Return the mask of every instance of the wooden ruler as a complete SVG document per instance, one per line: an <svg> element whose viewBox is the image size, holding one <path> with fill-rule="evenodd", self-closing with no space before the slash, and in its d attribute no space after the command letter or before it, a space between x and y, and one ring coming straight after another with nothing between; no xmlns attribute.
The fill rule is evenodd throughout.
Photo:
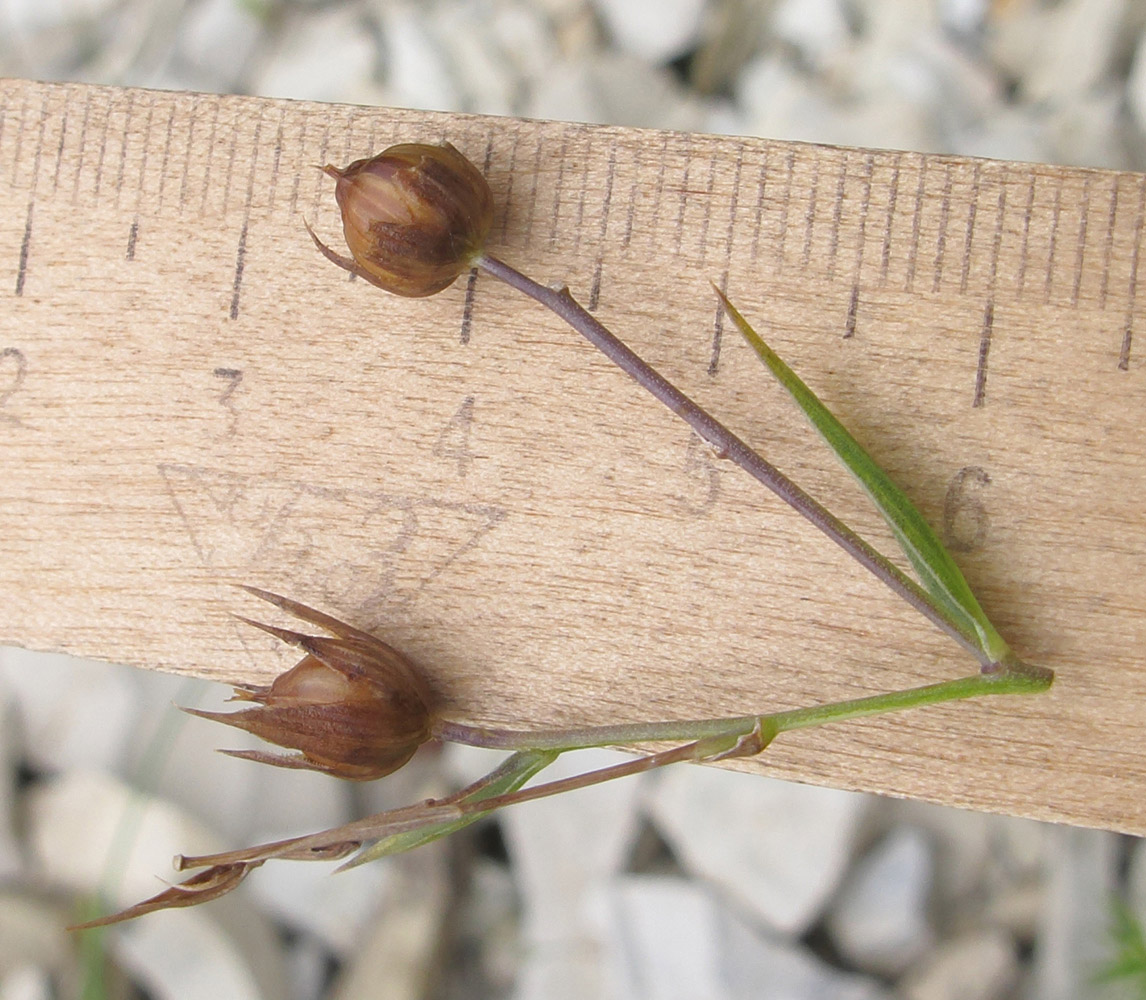
<svg viewBox="0 0 1146 1000"><path fill-rule="evenodd" d="M893 548L875 514L748 350L723 327L709 284L714 279L940 526L988 611L1020 654L1059 673L1050 695L951 706L790 735L746 767L806 780L1146 834L1146 448L1146 318L1136 296L1146 194L1143 175L743 139L403 111L11 81L0 82L0 512L0 640L220 679L267 679L291 657L228 615L266 613L231 586L242 581L277 590L377 630L423 663L445 695L467 715L525 726L710 716L793 707L956 676L973 666L958 649L773 498L699 444L686 429L547 313L486 279L463 281L432 300L401 300L348 280L313 251L302 219L339 244L330 182L313 165L346 162L396 141L449 139L485 169L500 207L493 250L541 280L562 280L618 334L886 551Z"/></svg>

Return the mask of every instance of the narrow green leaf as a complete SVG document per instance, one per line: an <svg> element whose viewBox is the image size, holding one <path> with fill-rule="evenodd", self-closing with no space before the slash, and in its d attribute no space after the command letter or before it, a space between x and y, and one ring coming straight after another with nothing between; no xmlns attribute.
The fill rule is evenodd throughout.
<svg viewBox="0 0 1146 1000"><path fill-rule="evenodd" d="M993 663L1001 662L1009 648L987 618L958 567L931 527L910 500L808 387L762 339L718 288L717 292L728 314L748 342L843 463L859 482L890 527L897 542L918 574L923 587L963 630L977 637L982 652Z"/></svg>
<svg viewBox="0 0 1146 1000"><path fill-rule="evenodd" d="M514 753L493 771L472 786L460 800L464 802L478 801L518 790L534 776L550 764L560 755L559 751L547 750L527 750ZM453 833L489 814L490 810L470 815L458 820L449 821L382 838L366 846L338 870L349 869L385 856L404 852Z"/></svg>

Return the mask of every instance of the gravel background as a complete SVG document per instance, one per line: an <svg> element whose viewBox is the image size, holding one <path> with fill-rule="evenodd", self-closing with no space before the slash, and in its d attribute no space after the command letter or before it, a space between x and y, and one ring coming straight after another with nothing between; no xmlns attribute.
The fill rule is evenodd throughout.
<svg viewBox="0 0 1146 1000"><path fill-rule="evenodd" d="M896 802L690 767L521 808L450 841L331 879L328 866L270 865L233 896L203 909L164 914L82 943L62 930L86 894L119 906L154 892L174 853L292 834L444 791L492 764L478 752L428 752L386 783L354 790L311 774L275 773L210 753L236 737L172 711L173 703L217 707L226 692L202 683L16 650L0 650L0 1000L58 997L409 998L824 1000L1078 1000L1135 996L1132 990L1095 984L1094 973L1111 954L1110 901L1120 891L1146 919L1146 852L1130 838ZM1146 119L1146 3L1123 0L432 0L295 0L0 0L0 74L651 126L1142 170ZM614 758L603 751L569 763L583 768Z"/></svg>

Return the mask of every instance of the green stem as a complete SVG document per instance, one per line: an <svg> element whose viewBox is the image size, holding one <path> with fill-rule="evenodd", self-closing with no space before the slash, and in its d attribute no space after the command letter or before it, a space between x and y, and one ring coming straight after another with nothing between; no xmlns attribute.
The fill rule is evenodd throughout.
<svg viewBox="0 0 1146 1000"><path fill-rule="evenodd" d="M990 674L979 673L968 677L826 705L775 713L763 719L776 727L776 733L841 721L985 695L1018 694L1035 693L1049 688L1053 678L1049 671L1035 672L1013 670Z"/></svg>
<svg viewBox="0 0 1146 1000"><path fill-rule="evenodd" d="M433 734L439 739L492 749L519 750L525 749L562 751L648 742L692 741L749 735L757 727L774 733L984 695L1033 693L1049 688L1054 677L1050 671L1014 660L998 672L977 674L944 682L806 708L756 716L743 716L712 720L690 720L545 730L511 730L446 721L439 722Z"/></svg>

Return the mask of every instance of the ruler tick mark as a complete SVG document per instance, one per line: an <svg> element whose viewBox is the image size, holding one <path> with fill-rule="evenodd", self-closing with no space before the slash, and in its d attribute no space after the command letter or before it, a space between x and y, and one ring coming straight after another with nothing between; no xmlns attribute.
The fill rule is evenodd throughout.
<svg viewBox="0 0 1146 1000"><path fill-rule="evenodd" d="M530 173L531 181L528 203L524 214L525 226L523 235L524 241L528 244L531 238L535 214L535 210L539 186L539 181L542 158L542 142L539 138L536 144L532 169ZM575 233L580 233L580 226L575 227Z"/></svg>
<svg viewBox="0 0 1146 1000"><path fill-rule="evenodd" d="M614 143L610 148L602 210L598 238L598 246L588 306L589 311L595 311L599 303L603 268L603 257L606 245L608 222L610 213L616 166L616 147ZM585 196L582 192L582 204Z"/></svg>
<svg viewBox="0 0 1146 1000"><path fill-rule="evenodd" d="M470 270L467 281L459 339L459 345L467 345L471 340L472 321L479 270L475 267ZM484 176L488 177L492 163L493 149L493 137L488 135L484 157L482 171Z"/></svg>
<svg viewBox="0 0 1146 1000"><path fill-rule="evenodd" d="M1001 182L997 198L994 230L993 231L991 252L988 267L988 292L993 297L995 292L999 258L1001 250L1006 208L1006 184Z"/></svg>
<svg viewBox="0 0 1146 1000"><path fill-rule="evenodd" d="M1044 302L1049 302L1053 288L1055 263L1055 257L1057 248L1059 224L1061 216L1062 182L1060 177L1056 184L1054 201L1052 209L1052 218L1049 239L1047 265L1044 286Z"/></svg>
<svg viewBox="0 0 1146 1000"><path fill-rule="evenodd" d="M230 128L231 138L228 154L227 165L224 181L221 214L225 217L228 211L233 175L237 152L237 147L239 132L237 128ZM252 152L252 170L257 154L257 145Z"/></svg>
<svg viewBox="0 0 1146 1000"><path fill-rule="evenodd" d="M173 129L174 113L174 104L169 109L165 134L164 149L161 157L159 183L157 195L157 209L162 209L167 177Z"/></svg>
<svg viewBox="0 0 1146 1000"><path fill-rule="evenodd" d="M286 111L285 107L280 110L280 115L274 143L272 168L269 186L266 210L266 216L272 216L280 171Z"/></svg>
<svg viewBox="0 0 1146 1000"><path fill-rule="evenodd" d="M573 226L574 240L574 250L578 251L580 247L587 196L591 157L586 154L582 168L580 191L577 199L575 221Z"/></svg>
<svg viewBox="0 0 1146 1000"><path fill-rule="evenodd" d="M555 248L560 224L560 210L562 199L568 143L568 128L562 130L561 144L557 159L557 167L558 171L554 191L553 201L554 201L548 240L550 248Z"/></svg>
<svg viewBox="0 0 1146 1000"><path fill-rule="evenodd" d="M215 143L215 136L217 128L219 115L219 104L217 100L212 102L214 106L208 141L206 147L206 157L199 209L200 215L205 213L207 200L210 187L211 168Z"/></svg>
<svg viewBox="0 0 1146 1000"><path fill-rule="evenodd" d="M1032 175L1028 180L1026 198L1022 217L1020 243L1017 266L1016 283L1018 295L1021 297L1025 287L1026 272L1028 265L1030 226L1034 203L1037 177Z"/></svg>
<svg viewBox="0 0 1146 1000"><path fill-rule="evenodd" d="M751 260L754 264L758 257L758 252L763 216L763 209L767 178L767 172L768 150L765 148L758 173L757 186L757 196L755 208L755 219L751 252ZM741 147L741 157L743 154L743 147Z"/></svg>
<svg viewBox="0 0 1146 1000"><path fill-rule="evenodd" d="M1087 173L1084 177L1082 202L1080 212L1080 220L1078 238L1076 249L1074 275L1071 298L1071 306L1077 306L1079 301L1088 228L1091 185L1091 174Z"/></svg>
<svg viewBox="0 0 1146 1000"><path fill-rule="evenodd" d="M940 289L945 253L950 211L953 180L951 163L945 165L944 182L940 204L940 215L931 291L935 294Z"/></svg>
<svg viewBox="0 0 1146 1000"><path fill-rule="evenodd" d="M1130 262L1130 271L1128 283L1126 317L1119 355L1118 368L1123 371L1128 371L1131 350L1133 330L1133 317L1136 298L1137 279L1144 218L1146 214L1146 177L1138 176L1138 200Z"/></svg>
<svg viewBox="0 0 1146 1000"><path fill-rule="evenodd" d="M134 261L135 255L136 245L139 227L139 222L137 217L132 223L130 227L126 249L125 258L128 261Z"/></svg>
<svg viewBox="0 0 1146 1000"><path fill-rule="evenodd" d="M126 169L129 138L132 134L131 123L135 111L136 91L129 91L121 140L115 184L115 207L119 207L121 202L124 178Z"/></svg>
<svg viewBox="0 0 1146 1000"><path fill-rule="evenodd" d="M508 235L509 215L513 199L514 183L517 174L516 165L517 156L521 138L520 125L514 131L513 140L510 147L510 157L508 169L504 202L502 210L502 236L504 240Z"/></svg>
<svg viewBox="0 0 1146 1000"><path fill-rule="evenodd" d="M230 319L237 320L239 313L239 303L242 279L245 262L246 247L248 228L247 222L245 219L240 234L237 249L232 298L230 308Z"/></svg>
<svg viewBox="0 0 1146 1000"><path fill-rule="evenodd" d="M153 102L149 107L146 125L143 132L144 140L141 155L136 188L135 207L135 212L137 216L141 205L145 183L146 169L150 144L147 139L150 133L150 129L154 108Z"/></svg>
<svg viewBox="0 0 1146 1000"><path fill-rule="evenodd" d="M739 193L743 163L744 147L742 143L738 147L730 200L728 222L725 235L725 250L720 289L726 293L729 275L735 226L739 202ZM716 376L719 366L724 320L724 310L721 302L716 304L711 353L707 371L709 376Z"/></svg>
<svg viewBox="0 0 1146 1000"><path fill-rule="evenodd" d="M323 181L324 175L318 171L314 171L314 185L312 191L312 199L311 212L317 218L324 200L324 186ZM320 164L327 162L330 143L330 119L325 118L318 160ZM296 173L296 179L300 176Z"/></svg>
<svg viewBox="0 0 1146 1000"><path fill-rule="evenodd" d="M32 233L34 200L30 198L28 204L23 237L21 243L15 287L15 295L18 297L23 295L25 285Z"/></svg>
<svg viewBox="0 0 1146 1000"><path fill-rule="evenodd" d="M988 300L985 308L978 355L974 394L972 404L972 408L982 408L985 402L988 364L988 358L993 330L994 308L994 300Z"/></svg>
<svg viewBox="0 0 1146 1000"><path fill-rule="evenodd" d="M638 190L638 182L640 175L640 156L641 150L639 146L634 151L633 176L630 188L624 232L622 240L622 249L627 251L631 243L635 218L636 205Z"/></svg>
<svg viewBox="0 0 1146 1000"><path fill-rule="evenodd" d="M677 213L675 228L675 249L678 256L682 248L683 240L684 219L692 164L692 144L686 137L684 152L685 166L678 198Z"/></svg>
<svg viewBox="0 0 1146 1000"><path fill-rule="evenodd" d="M62 116L59 141L57 145L56 158L53 174L53 180L52 184L53 192L58 191L59 180L67 134L69 115L69 108L66 104Z"/></svg>
<svg viewBox="0 0 1146 1000"><path fill-rule="evenodd" d="M1099 309L1105 309L1107 301L1110 271L1112 259L1114 238L1119 194L1119 182L1122 175L1116 174L1112 180L1111 189L1110 206L1104 243L1102 273L1099 297Z"/></svg>
<svg viewBox="0 0 1146 1000"><path fill-rule="evenodd" d="M905 290L909 293L913 293L919 246L921 238L922 222L923 199L928 160L924 159L919 164L919 170L915 195L905 286Z"/></svg>
<svg viewBox="0 0 1146 1000"><path fill-rule="evenodd" d="M78 146L71 198L73 204L77 201L80 181L82 175L83 163L87 145L87 135L92 96L92 91L88 89L85 101L78 142ZM0 134L2 134L2 110L0 110Z"/></svg>
<svg viewBox="0 0 1146 1000"><path fill-rule="evenodd" d="M843 335L844 339L850 339L854 337L856 330L859 295L860 290L858 284L853 283L846 316L845 327Z"/></svg>
<svg viewBox="0 0 1146 1000"><path fill-rule="evenodd" d="M701 229L699 241L699 253L702 261L706 258L707 250L707 240L710 222L712 205L712 194L714 189L716 157L709 157L709 170L705 194L705 207L701 224Z"/></svg>
<svg viewBox="0 0 1146 1000"><path fill-rule="evenodd" d="M896 153L893 164L888 200L883 238L881 249L880 274L879 279L881 286L886 283L889 270L891 241L898 194L902 153Z"/></svg>
<svg viewBox="0 0 1146 1000"><path fill-rule="evenodd" d="M972 255L974 227L977 217L978 205L981 189L981 163L976 160L973 171L973 180L964 237L963 256L960 280L960 294L966 294L969 280Z"/></svg>
<svg viewBox="0 0 1146 1000"><path fill-rule="evenodd" d="M782 272L784 264L788 231L789 216L794 175L795 157L795 152L791 149L785 159L785 176L777 238L777 247L778 259L777 272Z"/></svg>
<svg viewBox="0 0 1146 1000"><path fill-rule="evenodd" d="M848 166L848 155L846 151L843 156L837 179L835 195L833 202L831 227L829 233L829 241L827 271L827 277L830 282L834 277L838 249L839 233L842 217Z"/></svg>
<svg viewBox="0 0 1146 1000"><path fill-rule="evenodd" d="M193 146L196 116L192 113L188 118L186 145L180 183L179 203L178 203L181 216L186 208L187 189L190 166L191 153Z"/></svg>
<svg viewBox="0 0 1146 1000"><path fill-rule="evenodd" d="M804 239L801 259L802 265L806 267L810 263L814 224L815 220L820 172L820 164L818 158L814 164L810 191L804 219L805 224Z"/></svg>
<svg viewBox="0 0 1146 1000"><path fill-rule="evenodd" d="M864 158L864 166L862 176L862 189L855 256L853 264L853 291L856 292L861 275L865 250L867 221L869 216L872 185L872 179L874 168L874 157L869 154Z"/></svg>

